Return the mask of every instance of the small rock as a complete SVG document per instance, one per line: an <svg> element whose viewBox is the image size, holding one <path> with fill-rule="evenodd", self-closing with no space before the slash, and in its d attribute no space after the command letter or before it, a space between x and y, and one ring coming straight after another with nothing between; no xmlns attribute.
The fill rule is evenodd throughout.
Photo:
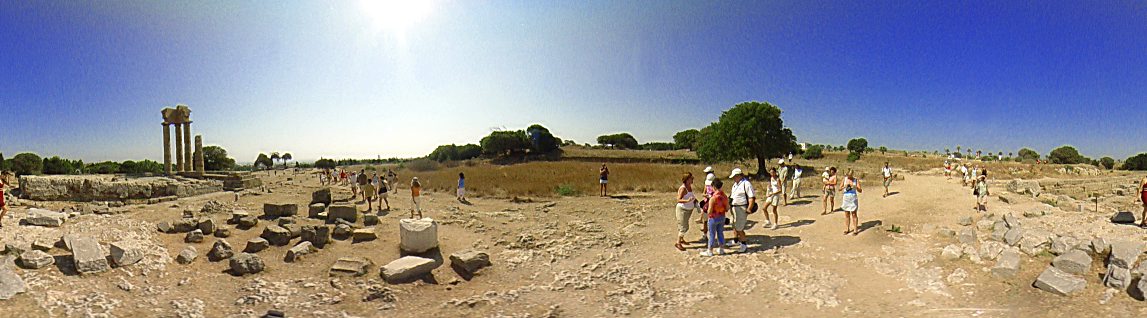
<svg viewBox="0 0 1147 318"><path fill-rule="evenodd" d="M19 259L20 266L29 269L39 269L54 264L55 262L53 257L45 252L40 250L33 250L29 251L26 251L20 254ZM4 267L7 265L0 264L0 267Z"/></svg>
<svg viewBox="0 0 1147 318"><path fill-rule="evenodd" d="M941 258L947 260L955 260L960 258L963 254L963 250L959 246L952 244L944 247L941 254Z"/></svg>
<svg viewBox="0 0 1147 318"><path fill-rule="evenodd" d="M187 233L185 237L185 242L188 243L202 243L204 239L204 235L202 231L198 229L195 230Z"/></svg>
<svg viewBox="0 0 1147 318"><path fill-rule="evenodd" d="M954 272L947 277L947 281L951 284L960 284L964 282L968 275L966 271L961 268L957 268Z"/></svg>
<svg viewBox="0 0 1147 318"><path fill-rule="evenodd" d="M374 228L365 228L363 229L355 229L352 233L353 242L358 242L371 241L377 239L377 235Z"/></svg>
<svg viewBox="0 0 1147 318"><path fill-rule="evenodd" d="M1022 225L1018 218L1016 217L1011 213L1008 213L1003 216L1003 219L1006 225L1010 228L1018 228Z"/></svg>
<svg viewBox="0 0 1147 318"><path fill-rule="evenodd" d="M1006 246L1001 243L992 241L988 241L981 244L979 252L980 257L985 260L995 260L1006 247Z"/></svg>
<svg viewBox="0 0 1147 318"><path fill-rule="evenodd" d="M27 212L27 217L23 218L23 222L29 225L49 227L61 227L68 217L68 215L64 213L58 212L35 208L30 208Z"/></svg>
<svg viewBox="0 0 1147 318"><path fill-rule="evenodd" d="M267 225L264 230L260 236L265 239L273 245L280 246L284 246L289 244L293 236L291 232L287 229L276 225Z"/></svg>
<svg viewBox="0 0 1147 318"><path fill-rule="evenodd" d="M973 219L971 216L967 216L959 219L958 224L962 226L969 226L973 224Z"/></svg>
<svg viewBox="0 0 1147 318"><path fill-rule="evenodd" d="M227 223L232 224L238 224L241 219L250 216L249 212L242 210L236 210L232 212L231 217L232 218L228 219Z"/></svg>
<svg viewBox="0 0 1147 318"><path fill-rule="evenodd" d="M214 243L212 248L207 255L209 261L216 262L224 260L234 256L234 252L232 246L224 239L218 239Z"/></svg>
<svg viewBox="0 0 1147 318"><path fill-rule="evenodd" d="M1004 242L1010 246L1014 246L1018 245L1021 241L1023 237L1023 230L1020 228L1011 228L1005 233L1004 238Z"/></svg>
<svg viewBox="0 0 1147 318"><path fill-rule="evenodd" d="M1122 211L1114 213L1110 219L1112 223L1123 224L1134 224L1136 220L1134 214L1130 212Z"/></svg>
<svg viewBox="0 0 1147 318"><path fill-rule="evenodd" d="M238 227L242 229L249 229L254 227L258 225L258 218L254 216L247 216L240 218L237 222Z"/></svg>
<svg viewBox="0 0 1147 318"><path fill-rule="evenodd" d="M1055 255L1061 255L1069 251L1074 249L1079 243L1075 238L1064 236L1057 236L1052 239L1051 244L1050 252Z"/></svg>
<svg viewBox="0 0 1147 318"><path fill-rule="evenodd" d="M243 252L248 253L256 253L262 251L270 246L269 242L265 239L261 238L253 238L248 241Z"/></svg>
<svg viewBox="0 0 1147 318"><path fill-rule="evenodd" d="M349 204L336 204L328 206L327 217L327 221L330 223L335 223L335 221L340 219L352 223L357 222L358 212L357 207Z"/></svg>
<svg viewBox="0 0 1147 318"><path fill-rule="evenodd" d="M374 214L364 214L363 217L364 225L367 226L374 226L380 223L380 220L378 216Z"/></svg>
<svg viewBox="0 0 1147 318"><path fill-rule="evenodd" d="M972 245L976 244L977 240L977 235L975 229L970 227L966 227L959 231L958 236L957 234L958 241L964 244Z"/></svg>
<svg viewBox="0 0 1147 318"><path fill-rule="evenodd" d="M180 252L176 258L176 261L181 264L189 264L193 262L198 256L197 249L193 246L188 246Z"/></svg>
<svg viewBox="0 0 1147 318"><path fill-rule="evenodd" d="M1114 288L1120 290L1127 290L1131 287L1132 275L1128 269L1112 264L1107 266L1107 269L1103 281L1106 287Z"/></svg>
<svg viewBox="0 0 1147 318"><path fill-rule="evenodd" d="M1039 275L1032 286L1051 293L1063 296L1073 295L1083 290L1086 286L1086 282L1084 279L1063 271L1053 266L1049 266L1046 270Z"/></svg>
<svg viewBox="0 0 1147 318"><path fill-rule="evenodd" d="M317 190L312 193L312 199L311 203L316 204L320 204L329 205L333 202L331 188L322 188Z"/></svg>
<svg viewBox="0 0 1147 318"><path fill-rule="evenodd" d="M1085 252L1077 250L1072 250L1064 254L1056 257L1052 261L1053 266L1067 273L1083 275L1090 271L1092 263L1092 258Z"/></svg>
<svg viewBox="0 0 1147 318"><path fill-rule="evenodd" d="M229 228L219 227L221 228L217 228L214 232L214 236L218 238L227 238L231 236L231 232Z"/></svg>
<svg viewBox="0 0 1147 318"><path fill-rule="evenodd" d="M349 238L352 234L353 230L351 226L344 224L340 224L335 227L332 235L337 238L344 239Z"/></svg>
<svg viewBox="0 0 1147 318"><path fill-rule="evenodd" d="M1007 249L1000 253L995 266L990 270L995 277L1007 278L1015 277L1018 272L1020 265L1021 257L1019 253L1013 249Z"/></svg>
<svg viewBox="0 0 1147 318"><path fill-rule="evenodd" d="M430 273L436 266L435 261L431 259L414 256L406 256L391 262L381 267L380 272L380 277L389 283L402 283L422 277Z"/></svg>
<svg viewBox="0 0 1147 318"><path fill-rule="evenodd" d="M315 249L311 242L305 241L299 243L290 249L288 251L284 260L286 262L290 263L295 262L301 260L303 256L313 253L317 252L317 249Z"/></svg>
<svg viewBox="0 0 1147 318"><path fill-rule="evenodd" d="M7 300L18 294L26 292L26 286L22 278L13 270L8 266L0 265L0 300ZM20 314L12 313L18 315Z"/></svg>
<svg viewBox="0 0 1147 318"><path fill-rule="evenodd" d="M373 264L369 259L361 257L340 257L329 270L329 276L362 276L366 275Z"/></svg>
<svg viewBox="0 0 1147 318"><path fill-rule="evenodd" d="M1097 237L1091 240L1091 249L1094 255L1101 255L1108 254L1111 250L1111 245L1106 239Z"/></svg>
<svg viewBox="0 0 1147 318"><path fill-rule="evenodd" d="M137 242L131 241L120 241L109 244L113 263L117 266L121 267L131 265L137 263L143 259L145 254L144 251Z"/></svg>
<svg viewBox="0 0 1147 318"><path fill-rule="evenodd" d="M308 217L314 219L325 219L325 217L322 217L322 213L326 211L326 205L322 203L317 203L309 205Z"/></svg>
<svg viewBox="0 0 1147 318"><path fill-rule="evenodd" d="M46 238L39 238L32 243L31 248L35 250L45 251L46 252L51 250L54 246L54 242Z"/></svg>
<svg viewBox="0 0 1147 318"><path fill-rule="evenodd" d="M171 222L172 228L172 232L167 233L185 233L190 232L198 228L198 222L193 219L179 219Z"/></svg>
<svg viewBox="0 0 1147 318"><path fill-rule="evenodd" d="M1133 268L1137 263L1138 259L1143 252L1143 243L1132 241L1119 241L1111 244L1111 252L1108 259L1109 264L1113 264L1125 268Z"/></svg>
<svg viewBox="0 0 1147 318"><path fill-rule="evenodd" d="M451 266L458 271L471 274L475 274L481 269L491 265L488 254L484 252L475 250L468 250L454 253L450 255Z"/></svg>
<svg viewBox="0 0 1147 318"><path fill-rule="evenodd" d="M977 230L987 232L992 232L994 228L994 222L990 220L985 219L977 222L976 221L976 226Z"/></svg>
<svg viewBox="0 0 1147 318"><path fill-rule="evenodd" d="M209 234L214 233L217 227L217 225L214 219L209 218L205 218L200 220L197 227L202 233Z"/></svg>
<svg viewBox="0 0 1147 318"><path fill-rule="evenodd" d="M387 303L392 303L396 301L396 299L393 293L389 288L376 285L371 285L367 287L367 288L363 298L363 302L369 302L375 300L381 300Z"/></svg>
<svg viewBox="0 0 1147 318"><path fill-rule="evenodd" d="M301 240L304 241L311 242L316 248L323 248L330 242L331 236L331 228L324 225L320 225L316 226L303 226L301 230Z"/></svg>
<svg viewBox="0 0 1147 318"><path fill-rule="evenodd" d="M248 253L241 253L230 258L229 265L232 275L240 276L258 273L264 270L265 266L262 260L257 255Z"/></svg>
<svg viewBox="0 0 1147 318"><path fill-rule="evenodd" d="M110 265L105 251L98 241L90 237L81 237L77 236L70 239L68 245L71 249L74 264L77 271L83 274L88 274L106 271L110 269Z"/></svg>
<svg viewBox="0 0 1147 318"><path fill-rule="evenodd" d="M298 209L298 205L293 203L283 204L278 204L264 203L264 216L270 218L274 218L292 216L297 215Z"/></svg>
<svg viewBox="0 0 1147 318"><path fill-rule="evenodd" d="M282 217L278 219L278 225L282 227L286 227L288 225L292 224L296 224L296 220L292 217Z"/></svg>

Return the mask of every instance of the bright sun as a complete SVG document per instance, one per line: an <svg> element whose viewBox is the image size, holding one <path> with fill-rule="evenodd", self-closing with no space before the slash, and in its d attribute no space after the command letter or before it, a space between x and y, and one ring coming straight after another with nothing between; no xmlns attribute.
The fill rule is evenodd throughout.
<svg viewBox="0 0 1147 318"><path fill-rule="evenodd" d="M434 5L433 1L429 0L361 0L360 4L363 14L370 18L375 28L385 30L402 33L406 29L427 17L433 9Z"/></svg>

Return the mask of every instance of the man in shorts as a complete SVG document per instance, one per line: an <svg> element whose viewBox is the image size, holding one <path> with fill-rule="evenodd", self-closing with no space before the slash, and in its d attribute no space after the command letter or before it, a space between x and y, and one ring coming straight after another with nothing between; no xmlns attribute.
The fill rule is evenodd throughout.
<svg viewBox="0 0 1147 318"><path fill-rule="evenodd" d="M788 188L787 181L789 177L789 168L786 164L786 162L783 158L777 161L779 166L778 171L778 178L780 185L780 190L782 194L787 192ZM776 202L773 204L781 204L787 207L788 203L788 196L782 195L783 204L780 202Z"/></svg>
<svg viewBox="0 0 1147 318"><path fill-rule="evenodd" d="M892 181L893 177L892 169L890 167L889 162L885 162L882 171L884 190L883 197L889 197L889 187Z"/></svg>
<svg viewBox="0 0 1147 318"><path fill-rule="evenodd" d="M755 204L755 195L753 187L751 183L743 174L741 169L737 168L731 172L730 178L734 180L730 194L732 209L734 218L733 222L736 244L739 244L738 252L745 252L747 249L745 229L747 222L747 218L749 207ZM729 243L734 244L731 240Z"/></svg>
<svg viewBox="0 0 1147 318"><path fill-rule="evenodd" d="M361 190L365 190L365 186L369 184L369 177L365 173L365 169L362 169L355 177L354 188L351 190L355 192L352 196L352 198L358 194ZM364 193L364 201L367 197Z"/></svg>
<svg viewBox="0 0 1147 318"><path fill-rule="evenodd" d="M364 200L368 203L368 208L367 212L373 211L373 201L376 193L375 186L371 179L378 180L377 174L374 174L373 178L367 176L365 184L360 185L364 196ZM362 180L366 176L365 172L361 173L359 179Z"/></svg>

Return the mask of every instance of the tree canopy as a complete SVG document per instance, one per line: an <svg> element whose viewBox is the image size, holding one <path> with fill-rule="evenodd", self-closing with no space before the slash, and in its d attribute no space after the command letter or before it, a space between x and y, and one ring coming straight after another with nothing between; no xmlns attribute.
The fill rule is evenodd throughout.
<svg viewBox="0 0 1147 318"><path fill-rule="evenodd" d="M204 169L210 171L228 171L236 169L236 163L234 159L229 157L227 152L224 148L217 146L203 146Z"/></svg>
<svg viewBox="0 0 1147 318"><path fill-rule="evenodd" d="M561 144L561 140L554 137L548 129L538 124L530 125L526 130L526 133L530 140L531 144L531 150L537 153L548 153L557 150Z"/></svg>
<svg viewBox="0 0 1147 318"><path fill-rule="evenodd" d="M336 162L332 159L320 159L314 162L314 164L316 168L325 169L332 169L336 168Z"/></svg>
<svg viewBox="0 0 1147 318"><path fill-rule="evenodd" d="M1083 156L1072 146L1065 145L1057 148L1051 151L1048 156L1048 160L1052 163L1059 164L1072 164L1089 163L1091 160Z"/></svg>
<svg viewBox="0 0 1147 318"><path fill-rule="evenodd" d="M753 101L738 104L722 113L718 121L700 130L699 144L697 148L698 155L703 161L710 162L746 160L753 158L757 159L758 175L765 174L768 158L780 157L799 149L792 131L784 126L781 116L781 109L771 104Z"/></svg>
<svg viewBox="0 0 1147 318"><path fill-rule="evenodd" d="M482 153L487 155L499 157L515 154L523 154L533 147L531 142L525 131L520 130L514 131L494 131L489 135L481 139L480 144L482 149Z"/></svg>
<svg viewBox="0 0 1147 318"><path fill-rule="evenodd" d="M263 153L260 153L257 157L254 163L254 166L256 169L261 166L265 168L271 168L274 164L274 160L270 157Z"/></svg>
<svg viewBox="0 0 1147 318"><path fill-rule="evenodd" d="M1021 160L1037 160L1041 157L1035 150L1028 148L1021 148L1017 153L1017 157Z"/></svg>
<svg viewBox="0 0 1147 318"><path fill-rule="evenodd" d="M697 143L700 136L700 131L697 129L690 129L681 131L674 134L673 139L677 149L686 149L695 150L697 147Z"/></svg>
<svg viewBox="0 0 1147 318"><path fill-rule="evenodd" d="M596 140L598 144L605 146L611 146L620 149L640 149L640 145L636 139L630 133L617 133L619 134L599 135Z"/></svg>
<svg viewBox="0 0 1147 318"><path fill-rule="evenodd" d="M13 157L11 162L12 168L17 175L40 174L43 172L43 161L38 155L31 153L20 153Z"/></svg>
<svg viewBox="0 0 1147 318"><path fill-rule="evenodd" d="M1127 170L1147 170L1147 153L1142 153L1132 156L1125 160L1123 164L1122 169Z"/></svg>
<svg viewBox="0 0 1147 318"><path fill-rule="evenodd" d="M461 146L452 144L448 145L442 145L438 147L430 154L426 157L439 162L465 160L476 158L482 154L482 150L481 146L474 144L468 144Z"/></svg>
<svg viewBox="0 0 1147 318"><path fill-rule="evenodd" d="M1113 158L1109 157L1101 157L1103 158L1099 159L1099 164L1104 168L1109 170L1114 168L1115 164L1115 160Z"/></svg>

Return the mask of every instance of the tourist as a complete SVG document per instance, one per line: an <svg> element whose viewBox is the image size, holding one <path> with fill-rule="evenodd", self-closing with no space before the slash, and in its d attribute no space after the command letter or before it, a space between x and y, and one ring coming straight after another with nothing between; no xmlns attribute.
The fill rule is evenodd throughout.
<svg viewBox="0 0 1147 318"><path fill-rule="evenodd" d="M608 183L609 170L604 162L599 170L599 173L600 197L604 197L608 195L607 185Z"/></svg>
<svg viewBox="0 0 1147 318"><path fill-rule="evenodd" d="M779 225L778 205L781 204L783 194L782 187L784 183L782 178L779 175L777 167L770 169L770 178L768 190L766 196L765 205L763 209L765 213L765 217L766 221L771 223L771 229L776 230ZM770 215L769 208L772 207L772 212Z"/></svg>
<svg viewBox="0 0 1147 318"><path fill-rule="evenodd" d="M969 172L968 165L967 163L964 163L960 165L960 171L963 177L962 182L963 182L962 186L969 186L970 178Z"/></svg>
<svg viewBox="0 0 1147 318"><path fill-rule="evenodd" d="M457 188L457 200L460 202L466 202L465 195L465 178L464 173L460 172L459 175L458 183Z"/></svg>
<svg viewBox="0 0 1147 318"><path fill-rule="evenodd" d="M889 197L889 187L892 183L893 175L892 169L890 166L889 162L886 161L882 170L883 181L884 191L883 197Z"/></svg>
<svg viewBox="0 0 1147 318"><path fill-rule="evenodd" d="M1143 206L1143 210L1142 210L1140 227L1147 228L1147 176L1144 176L1139 183L1139 197L1140 201ZM0 219L2 219L2 214L0 214Z"/></svg>
<svg viewBox="0 0 1147 318"><path fill-rule="evenodd" d="M365 173L365 168L355 175L355 181L352 190L355 193L352 195L352 199L360 192L365 192L365 186L369 184L369 177ZM366 195L364 193L364 199L367 199Z"/></svg>
<svg viewBox="0 0 1147 318"><path fill-rule="evenodd" d="M859 181L854 178L853 170L849 169L845 177L842 185L843 189L843 198L841 208L845 213L846 223L846 228L845 235L850 234L855 235L859 234L857 213L858 209L858 193L862 192Z"/></svg>
<svg viewBox="0 0 1147 318"><path fill-rule="evenodd" d="M952 171L951 163L947 158L944 162L944 173L946 177L950 180Z"/></svg>
<svg viewBox="0 0 1147 318"><path fill-rule="evenodd" d="M790 191L790 199L797 199L801 198L800 188L801 182L801 177L803 173L803 168L798 164L793 164L792 185Z"/></svg>
<svg viewBox="0 0 1147 318"><path fill-rule="evenodd" d="M339 183L345 185L347 178L348 177L345 169L340 169L339 176Z"/></svg>
<svg viewBox="0 0 1147 318"><path fill-rule="evenodd" d="M710 165L703 170L706 175L705 186L702 200L700 205L702 212L697 223L701 225L700 230L703 234L703 240L707 229L706 223L708 218L706 215L709 201L716 192L712 185L715 180L717 180L714 170Z"/></svg>
<svg viewBox="0 0 1147 318"><path fill-rule="evenodd" d="M721 189L723 184L721 180L717 179L712 183L712 187L716 190L713 196L709 201L707 211L707 218L708 237L707 249L701 252L701 256L708 257L714 255L713 248L717 247L717 254L723 255L725 242L724 234L725 215L729 208L729 199Z"/></svg>
<svg viewBox="0 0 1147 318"><path fill-rule="evenodd" d="M397 190L399 186L398 180L398 176L393 170L388 168L387 179L388 183L389 181L389 186L391 186L393 190Z"/></svg>
<svg viewBox="0 0 1147 318"><path fill-rule="evenodd" d="M978 211L986 211L987 198L989 194L988 188L987 177L987 170L980 170L980 174L973 182L973 194L977 200L977 206L974 208Z"/></svg>
<svg viewBox="0 0 1147 318"><path fill-rule="evenodd" d="M381 178L378 187L378 195L380 203L380 213L381 211L381 206L384 201L386 205L386 211L389 211L391 208L389 204L388 197L389 188L390 188L389 184L390 182L385 178Z"/></svg>
<svg viewBox="0 0 1147 318"><path fill-rule="evenodd" d="M686 242L684 238L689 229L689 223L691 215L697 207L697 200L693 191L693 183L694 179L692 173L686 172L682 178L682 183L678 190L676 200L676 218L678 222L678 239L675 246L679 251L684 251Z"/></svg>
<svg viewBox="0 0 1147 318"><path fill-rule="evenodd" d="M364 199L368 204L368 208L367 212L373 211L373 206L374 196L376 192L374 184L371 181L372 178L366 176L365 170L360 174L359 179L364 181L361 185L362 190ZM377 179L377 174L373 175L373 179Z"/></svg>
<svg viewBox="0 0 1147 318"><path fill-rule="evenodd" d="M414 177L411 183L411 193L413 205L413 208L411 212L411 218L414 218L415 212L417 212L418 217L416 218L421 219L422 217L422 211L420 207L419 199L421 191L421 185L418 178Z"/></svg>
<svg viewBox="0 0 1147 318"><path fill-rule="evenodd" d="M824 209L821 215L826 215L830 212L835 210L835 203L836 187L838 182L836 174L837 171L835 167L827 167L825 172L822 174L823 192L824 193L823 204Z"/></svg>
<svg viewBox="0 0 1147 318"><path fill-rule="evenodd" d="M736 242L739 245L738 252L744 252L747 250L745 230L747 223L747 217L750 209L756 205L755 193L752 184L743 174L741 169L737 168L732 170L730 177L734 182L731 188L731 202L733 214L733 225Z"/></svg>
<svg viewBox="0 0 1147 318"><path fill-rule="evenodd" d="M779 177L779 188L782 194L786 192L787 185L785 181L789 176L789 168L786 164L786 161L783 159L779 159L778 163L780 167L778 171L780 173L776 176L773 176L774 178ZM787 196L782 195L783 205L788 206L788 200ZM779 204L781 203L777 202ZM775 227L775 221L774 224Z"/></svg>
<svg viewBox="0 0 1147 318"><path fill-rule="evenodd" d="M4 171L0 173L0 228L4 227L3 226L3 221L8 211L8 204L6 201L6 188L9 184L10 171Z"/></svg>

